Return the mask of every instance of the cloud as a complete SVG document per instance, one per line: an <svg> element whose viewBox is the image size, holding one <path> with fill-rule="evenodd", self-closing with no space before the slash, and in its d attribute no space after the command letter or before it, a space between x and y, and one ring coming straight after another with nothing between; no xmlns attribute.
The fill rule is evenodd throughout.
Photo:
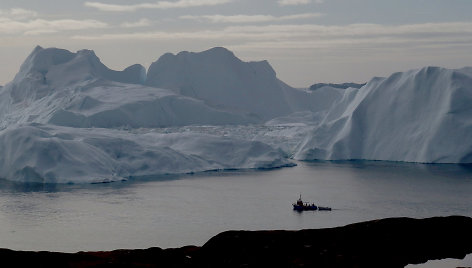
<svg viewBox="0 0 472 268"><path fill-rule="evenodd" d="M121 24L121 27L126 28L133 28L142 27L146 27L151 25L151 21L145 18L135 22L125 22Z"/></svg>
<svg viewBox="0 0 472 268"><path fill-rule="evenodd" d="M233 39L244 38L254 40L293 38L306 38L310 40L315 40L341 38L362 39L366 38L401 37L410 38L408 37L425 38L432 36L438 36L447 35L451 37L472 34L472 22L452 22L448 23L434 23L414 24L393 26L376 24L355 24L336 26L331 26L312 24L305 24L263 25L231 26L218 30L167 32L160 31L156 32L142 32L115 34L107 34L91 36L74 36L75 39L109 39L107 40L132 38L145 39Z"/></svg>
<svg viewBox="0 0 472 268"><path fill-rule="evenodd" d="M355 24L330 26L314 24L305 24L299 25L295 24L283 25L267 25L257 26L253 25L245 26L232 26L225 29L232 32L243 32L247 34L277 34L285 36L303 36L315 38L338 37L348 37L362 38L366 36L377 36L422 35L449 34L467 34L472 33L472 22L450 22L446 23L428 23L418 24L396 25L368 24Z"/></svg>
<svg viewBox="0 0 472 268"><path fill-rule="evenodd" d="M14 20L9 18L0 18L0 34L11 34L34 35L49 33L54 33L62 31L76 30L93 29L103 28L108 27L106 23L95 20L75 20L71 19L55 20L51 20L37 19L25 21Z"/></svg>
<svg viewBox="0 0 472 268"><path fill-rule="evenodd" d="M55 20L49 20L41 18L39 13L33 10L29 10L20 8L11 8L13 9L4 10L0 9L0 34L32 35L52 33L63 31L94 29L99 29L109 27L106 23L96 20L89 19L87 20L63 19Z"/></svg>
<svg viewBox="0 0 472 268"><path fill-rule="evenodd" d="M231 46L232 48L236 48L239 50L267 50L268 48L273 49L323 49L342 48L347 49L354 48L371 49L380 48L401 49L405 47L435 47L439 48L443 47L462 46L468 46L472 41L472 37L468 36L454 38L453 40L446 37L420 38L403 38L369 37L361 39L344 38L334 39L310 40L287 40L278 42L260 41L248 42Z"/></svg>
<svg viewBox="0 0 472 268"><path fill-rule="evenodd" d="M141 40L200 41L204 42L214 41L232 48L252 50L283 49L332 49L336 48L349 49L357 48L362 49L398 49L404 47L416 48L433 47L449 47L469 45L472 41L472 22L452 22L450 23L431 23L400 25L394 26L375 24L357 24L330 26L311 24L297 25L293 24L283 25L249 25L231 26L216 30L192 31L178 31L172 32L156 31L96 35L77 35L72 37L73 39L84 40Z"/></svg>
<svg viewBox="0 0 472 268"><path fill-rule="evenodd" d="M11 8L13 9L3 10L0 9L0 16L3 17L14 18L18 20L20 20L37 17L38 15L38 13L36 11L19 8Z"/></svg>
<svg viewBox="0 0 472 268"><path fill-rule="evenodd" d="M179 0L174 2L166 1L160 1L152 3L145 3L129 5L125 5L109 4L98 2L85 2L84 5L88 7L95 8L102 11L115 12L133 12L142 9L161 9L180 8L184 8L206 6L211 6L225 4L230 2L233 0Z"/></svg>
<svg viewBox="0 0 472 268"><path fill-rule="evenodd" d="M23 9L19 8L14 8L10 10L11 17L12 16L19 19L23 19L37 17L38 15L38 13L36 11Z"/></svg>
<svg viewBox="0 0 472 268"><path fill-rule="evenodd" d="M280 21L301 19L305 19L309 18L320 17L324 15L320 13L301 13L303 14L298 14L283 16L278 17L270 15L228 15L230 16L224 15L211 15L193 16L189 15L185 16L180 16L181 19L202 20L207 20L213 23L250 23L265 22Z"/></svg>
<svg viewBox="0 0 472 268"><path fill-rule="evenodd" d="M278 3L280 6L297 5L302 5L311 3L311 0L279 0ZM317 0L315 1L318 3L322 2L323 1Z"/></svg>

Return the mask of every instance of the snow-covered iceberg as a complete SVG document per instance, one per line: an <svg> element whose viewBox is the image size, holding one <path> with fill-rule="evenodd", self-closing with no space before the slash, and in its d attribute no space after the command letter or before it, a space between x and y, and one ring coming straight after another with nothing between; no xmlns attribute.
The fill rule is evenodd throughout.
<svg viewBox="0 0 472 268"><path fill-rule="evenodd" d="M295 89L282 82L276 77L276 73L267 61L251 62L244 62L239 59L230 51L221 47L217 47L199 53L187 52L181 52L176 55L169 53L162 56L150 66L147 75L146 85L171 89L176 93L201 100L210 106L223 107L227 110L250 113L263 121L269 120L280 116L285 116L295 112L308 111L316 112L328 108L333 101L340 97L333 90L331 94L327 94L326 91L313 93Z"/></svg>
<svg viewBox="0 0 472 268"><path fill-rule="evenodd" d="M374 78L365 86L359 89L347 89L341 101L333 106L326 114L321 123L315 127L302 143L294 158L303 160L320 159L330 160L351 159L381 160L432 163L472 163L472 68L466 68L453 70L436 67L426 67L421 69L392 74L389 78Z"/></svg>
<svg viewBox="0 0 472 268"><path fill-rule="evenodd" d="M170 90L145 86L140 84L145 81L146 75L144 68L139 65L134 65L122 71L113 71L104 66L92 51L84 50L74 53L62 49L37 47L22 65L20 71L12 82L0 90L0 127L5 127L12 123L24 123L31 122L76 127L159 127L198 124L239 124L257 122L250 116L226 111L206 105L203 101L183 96L175 93Z"/></svg>
<svg viewBox="0 0 472 268"><path fill-rule="evenodd" d="M169 133L152 134L152 131L134 130L145 128L181 127L195 125L242 125L259 122L260 119L244 111L237 111L208 105L203 100L181 95L171 90L143 85L146 80L146 72L142 66L134 65L122 71L109 70L92 51L82 50L75 53L61 49L36 47L22 65L14 80L0 89L0 178L21 181L56 182L84 182L116 180L131 177L193 172L221 169L271 168L292 165L283 152L261 142L203 133L186 132L176 129Z"/></svg>
<svg viewBox="0 0 472 268"><path fill-rule="evenodd" d="M143 66L137 64L120 71L114 71L105 66L92 51L82 50L75 53L62 49L37 47L25 61L13 81L0 88L0 178L18 181L65 183L112 181L135 177L230 169L274 168L292 165L289 159L308 160L335 160L358 159L440 163L472 163L472 67L455 70L431 67L394 74L387 78L375 78L361 88L336 88L328 85L312 90L295 89L279 80L268 62L243 62L225 48L215 48L198 53L182 52L176 55L166 54L152 64L147 73Z"/></svg>

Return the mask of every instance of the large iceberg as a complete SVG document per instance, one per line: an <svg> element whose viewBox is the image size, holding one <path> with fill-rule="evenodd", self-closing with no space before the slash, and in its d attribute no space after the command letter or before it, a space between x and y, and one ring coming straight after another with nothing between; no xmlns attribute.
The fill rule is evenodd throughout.
<svg viewBox="0 0 472 268"><path fill-rule="evenodd" d="M22 65L14 80L0 89L0 178L19 181L54 182L86 182L118 180L133 177L227 169L270 168L292 165L284 152L262 142L198 132L188 132L178 129L153 134L152 128L179 127L198 125L244 125L260 122L259 118L245 111L237 111L209 105L202 100L182 95L168 89L146 86L146 72L142 66L134 65L122 71L113 71L103 65L93 51L83 50L74 53L61 49L36 47Z"/></svg>
<svg viewBox="0 0 472 268"><path fill-rule="evenodd" d="M231 112L208 106L202 101L177 94L170 90L145 86L141 84L145 81L146 73L143 66L134 65L122 71L113 71L104 66L92 51L84 50L74 53L62 49L37 47L22 65L20 71L12 82L6 85L0 92L0 127L5 127L12 123L24 123L31 122L76 127L160 127L196 124L239 124L255 122L257 120L244 114Z"/></svg>
<svg viewBox="0 0 472 268"><path fill-rule="evenodd" d="M290 159L305 160L346 160L357 159L441 163L472 163L472 67L455 70L431 67L394 74L387 78L375 78L361 88L326 84L314 90L295 89L279 80L268 62L243 62L225 48L215 48L198 53L182 52L176 55L166 54L153 63L147 72L143 66L137 64L120 71L114 71L105 66L91 50L82 50L75 53L62 49L37 47L24 62L13 81L0 88L0 178L12 180L51 183L115 181L130 178L211 170L273 168L293 165Z"/></svg>
<svg viewBox="0 0 472 268"><path fill-rule="evenodd" d="M34 124L29 124L11 127L0 132L0 177L16 181L48 183L65 183L106 182L148 176L205 171L211 170L269 168L288 166L292 165L286 158L284 154L261 142L241 140L232 138L192 132L174 133L162 133L149 130L132 131L100 128L95 129L62 127L50 125Z"/></svg>
<svg viewBox="0 0 472 268"><path fill-rule="evenodd" d="M279 116L285 116L295 112L306 111L316 112L328 108L331 102L340 97L334 92L330 94L325 91L313 93L295 89L282 82L276 77L276 73L267 61L251 62L244 62L239 59L230 51L220 46L200 53L186 52L181 52L176 55L168 53L160 57L156 62L152 63L148 71L146 84L150 86L172 89L176 93L201 100L210 106L221 107L231 111L237 111L250 113L263 121L269 120Z"/></svg>
<svg viewBox="0 0 472 268"><path fill-rule="evenodd" d="M299 149L295 155L296 159L310 160L314 159L333 160L357 159L399 161L430 163L472 163L472 67L454 70L435 67L426 67L422 69L396 73L387 78L374 78L365 86L359 89L347 89L342 100L329 109L319 125L315 127L300 145Z"/></svg>

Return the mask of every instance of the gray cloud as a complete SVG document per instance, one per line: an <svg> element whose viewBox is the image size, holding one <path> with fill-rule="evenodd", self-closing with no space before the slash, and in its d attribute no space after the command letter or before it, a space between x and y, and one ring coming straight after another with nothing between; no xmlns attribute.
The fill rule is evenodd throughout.
<svg viewBox="0 0 472 268"><path fill-rule="evenodd" d="M335 38L344 38L348 37L353 39L389 37L396 38L401 36L405 38L413 37L418 38L429 36L435 36L447 34L459 37L465 35L472 34L472 22L452 22L448 23L435 23L413 24L393 26L376 24L354 24L339 26L331 26L312 24L305 24L263 25L231 26L218 30L212 30L185 32L145 32L113 34L107 34L92 36L75 36L74 39L88 39L92 40L109 39L123 39L128 38L151 39L231 39L244 38L252 40L290 38L306 38L312 40Z"/></svg>
<svg viewBox="0 0 472 268"><path fill-rule="evenodd" d="M230 26L217 30L193 31L179 31L173 32L157 31L94 35L77 35L71 38L78 40L154 40L178 42L186 42L190 40L196 42L216 42L229 48L239 51L256 51L265 52L269 50L281 51L285 54L305 49L312 51L316 50L331 51L337 50L350 51L354 49L376 51L400 51L404 49L442 48L447 49L468 46L472 43L472 22L453 22L451 23L436 23L414 24L393 26L374 24L353 24L341 26L330 26L310 24L298 25L250 25Z"/></svg>
<svg viewBox="0 0 472 268"><path fill-rule="evenodd" d="M278 4L282 6L295 5L302 5L311 3L311 0L279 0L278 3ZM316 1L319 2L319 0Z"/></svg>
<svg viewBox="0 0 472 268"><path fill-rule="evenodd" d="M103 22L95 20L75 20L71 19L53 20L37 19L25 21L20 21L14 20L7 18L0 18L0 33L5 34L12 34L33 35L49 33L54 33L62 31L73 30L96 29L103 28L107 27L107 24Z"/></svg>
<svg viewBox="0 0 472 268"><path fill-rule="evenodd" d="M99 2L85 2L84 5L88 7L95 8L102 11L115 12L133 12L142 9L161 9L180 8L184 8L204 6L210 6L219 5L231 2L233 0L179 0L174 2L166 1L160 1L152 3L145 3L129 5L108 4Z"/></svg>
<svg viewBox="0 0 472 268"><path fill-rule="evenodd" d="M34 35L50 33L54 33L62 31L93 29L99 29L109 27L106 23L96 20L89 19L87 20L62 19L58 20L49 20L40 18L40 16L36 11L17 8L13 8L8 10L0 10L0 34Z"/></svg>
<svg viewBox="0 0 472 268"><path fill-rule="evenodd" d="M149 19L143 18L138 21L134 22L125 22L120 25L121 27L128 28L146 27L151 25L151 21Z"/></svg>
<svg viewBox="0 0 472 268"><path fill-rule="evenodd" d="M14 18L19 20L37 17L38 15L38 13L36 11L19 8L11 8L13 9L3 10L0 9L0 16L3 17L7 17Z"/></svg>
<svg viewBox="0 0 472 268"><path fill-rule="evenodd" d="M320 13L301 13L303 14L298 14L282 16L278 16L278 17L270 15L211 15L193 16L189 15L180 17L181 19L202 20L207 20L213 23L249 23L264 22L281 21L312 18L324 16Z"/></svg>

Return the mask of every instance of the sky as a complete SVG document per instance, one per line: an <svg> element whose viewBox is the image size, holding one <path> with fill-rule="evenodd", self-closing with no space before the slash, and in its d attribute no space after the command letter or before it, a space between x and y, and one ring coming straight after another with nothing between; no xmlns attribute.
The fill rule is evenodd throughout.
<svg viewBox="0 0 472 268"><path fill-rule="evenodd" d="M0 0L0 85L4 85L13 79L21 64L35 46L64 48L73 51L84 49L93 49L103 63L112 69L121 70L137 62L147 67L166 52L192 51L196 52L219 46L228 48L244 61L268 60L275 70L279 79L295 87L304 87L321 82L365 82L375 76L387 76L392 73L431 65L452 68L459 68L472 65L472 0L259 0L169 0L165 1L145 0Z"/></svg>

